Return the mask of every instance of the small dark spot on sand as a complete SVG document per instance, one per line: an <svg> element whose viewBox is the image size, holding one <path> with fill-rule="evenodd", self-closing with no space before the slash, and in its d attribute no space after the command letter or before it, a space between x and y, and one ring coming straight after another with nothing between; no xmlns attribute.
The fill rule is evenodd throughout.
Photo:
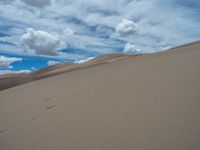
<svg viewBox="0 0 200 150"><path fill-rule="evenodd" d="M37 117L34 117L29 120L29 121L33 121L37 119Z"/></svg>
<svg viewBox="0 0 200 150"><path fill-rule="evenodd" d="M0 134L3 134L6 130L7 129L2 129L1 131L0 129Z"/></svg>
<svg viewBox="0 0 200 150"><path fill-rule="evenodd" d="M48 110L53 108L57 105L51 105L45 108Z"/></svg>

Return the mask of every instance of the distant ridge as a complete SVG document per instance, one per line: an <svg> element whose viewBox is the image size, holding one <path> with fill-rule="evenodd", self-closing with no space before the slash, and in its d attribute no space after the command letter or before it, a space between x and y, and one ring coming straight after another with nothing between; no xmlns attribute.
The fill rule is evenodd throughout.
<svg viewBox="0 0 200 150"><path fill-rule="evenodd" d="M31 73L11 74L4 75L0 76L0 91L16 86L26 83L45 78L63 73L85 68L86 67L91 67L95 65L98 65L115 61L122 59L124 59L137 56L141 56L142 55L120 54L107 54L95 58L87 62L81 64L71 63L55 64L57 65L50 66L43 68ZM186 50L187 51L191 49L193 47L197 45L200 45L200 41L196 41L198 42L195 42L179 46L172 48L168 50L152 54L144 54L147 55L161 55L163 54L176 52L180 50L182 51Z"/></svg>
<svg viewBox="0 0 200 150"><path fill-rule="evenodd" d="M58 64L51 66L46 67L38 70L31 73L12 74L2 75L0 77L0 91L13 87L26 83L41 79L56 75L63 73L68 72L75 70L81 69L87 67L92 67L92 66L100 64L109 62L110 61L115 61L121 59L135 56L136 55L118 54L108 54L106 55L100 56L89 61L84 63L79 64L73 63L68 63Z"/></svg>

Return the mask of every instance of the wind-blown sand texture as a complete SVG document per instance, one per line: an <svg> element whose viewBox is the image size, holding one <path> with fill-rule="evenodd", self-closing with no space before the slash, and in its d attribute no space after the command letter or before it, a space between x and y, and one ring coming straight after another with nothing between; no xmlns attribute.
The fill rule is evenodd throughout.
<svg viewBox="0 0 200 150"><path fill-rule="evenodd" d="M70 71L62 70L59 75L54 69L50 70L58 75L53 76L39 80L8 89L0 92L0 150L196 150L200 149L200 42L187 45L156 54L143 55L134 57L130 56L123 56L123 59L110 59L113 57L106 58L101 64L101 59L83 64L83 66Z"/></svg>

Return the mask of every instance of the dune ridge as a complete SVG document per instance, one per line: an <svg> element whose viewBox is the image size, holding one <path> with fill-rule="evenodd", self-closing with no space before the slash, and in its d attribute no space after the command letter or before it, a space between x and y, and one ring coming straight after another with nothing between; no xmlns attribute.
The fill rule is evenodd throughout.
<svg viewBox="0 0 200 150"><path fill-rule="evenodd" d="M105 54L107 55L100 56L93 59L87 62L81 64L71 63L56 64L56 65L46 67L38 70L31 73L11 74L4 75L0 75L0 91L17 86L23 84L37 80L64 73L76 70L85 68L86 67L91 67L93 66L111 62L126 58L138 56L143 56L140 54L136 55L126 54ZM156 53L156 55L161 54L168 53L172 51L177 52L180 48L183 52L184 49L186 49L191 46L191 47L194 45L199 44L198 40L197 42L195 42L179 46L168 50L163 52L160 52ZM151 54L145 54L148 55L153 55Z"/></svg>
<svg viewBox="0 0 200 150"><path fill-rule="evenodd" d="M37 80L60 74L63 73L69 72L75 70L81 69L86 67L90 67L111 61L115 61L121 59L134 56L136 55L117 54L108 54L106 55L100 56L89 61L81 64L71 63L56 64L56 65L46 67L38 70L31 73L12 74L2 75L0 77L0 91L3 90L10 88L26 83Z"/></svg>
<svg viewBox="0 0 200 150"><path fill-rule="evenodd" d="M113 60L102 55L103 61L98 60L85 63L80 69L73 69L71 64L67 65L67 69L61 67L65 72L48 77L5 90L0 91L0 150L198 150L200 147L200 61L200 42L196 42L191 44L175 48L167 51L154 54L136 56L124 56L119 59L115 56ZM52 73L51 67L43 71ZM42 69L38 73L43 74ZM69 69L74 71L65 71Z"/></svg>

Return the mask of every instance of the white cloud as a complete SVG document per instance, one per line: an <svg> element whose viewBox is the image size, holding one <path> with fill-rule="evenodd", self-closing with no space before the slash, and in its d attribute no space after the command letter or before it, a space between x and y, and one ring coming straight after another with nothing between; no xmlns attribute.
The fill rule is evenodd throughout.
<svg viewBox="0 0 200 150"><path fill-rule="evenodd" d="M66 28L64 31L64 35L74 35L74 30L70 29L71 28Z"/></svg>
<svg viewBox="0 0 200 150"><path fill-rule="evenodd" d="M126 44L125 44L123 52L126 53L139 53L142 51L138 49L137 49L134 44L128 43Z"/></svg>
<svg viewBox="0 0 200 150"><path fill-rule="evenodd" d="M154 52L161 50L166 47L171 47L190 42L200 39L200 23L198 17L199 11L192 6L200 6L194 3L198 0L182 1L171 0L167 1L159 0L94 0L52 0L52 5L41 11L35 9L31 9L18 0L12 0L6 3L2 0L0 3L0 16L2 19L2 25L6 27L9 26L9 30L5 30L5 32L12 36L7 37L8 41L12 41L17 47L13 46L6 49L4 44L0 50L5 49L13 54L19 54L19 51L24 49L22 48L18 41L20 35L22 35L27 27L36 28L45 31L47 28L49 32L54 33L60 36L67 34L64 38L71 47L78 49L87 50L85 53L95 54L93 53L104 54L110 52L116 52L119 48L123 49L123 43L133 43L145 53ZM37 7L42 7L47 6L48 2L41 2L44 0L24 0L28 4ZM73 31L68 30L64 33L65 28L69 28L76 31L72 37ZM133 20L137 22L138 28L134 28ZM122 25L118 27L119 32L115 32L116 27L119 23ZM79 53L75 50L75 54L82 57L83 53ZM61 57L69 58L66 53ZM129 18L124 21L126 25L125 26L122 20L124 18ZM17 37L12 40L9 39L15 37ZM24 54L24 50L20 52ZM44 3L42 5L38 3ZM124 35L122 36L116 36L118 35ZM0 37L3 39L6 37ZM25 55L29 54L31 53L27 53Z"/></svg>
<svg viewBox="0 0 200 150"><path fill-rule="evenodd" d="M23 2L27 4L28 5L35 7L42 8L46 6L51 5L51 0L20 0Z"/></svg>
<svg viewBox="0 0 200 150"><path fill-rule="evenodd" d="M22 58L18 58L12 57L11 58L3 56L0 56L0 68L5 68L3 69L8 68L12 68L11 64L15 62L22 61Z"/></svg>
<svg viewBox="0 0 200 150"><path fill-rule="evenodd" d="M123 19L122 22L117 25L116 30L117 33L123 36L134 34L137 30L137 24L132 21L127 19Z"/></svg>
<svg viewBox="0 0 200 150"><path fill-rule="evenodd" d="M58 55L58 50L60 47L61 42L57 36L44 31L37 30L31 29L33 28L28 28L27 31L27 33L22 36L20 40L22 44L34 51L36 54L41 55L45 55L54 56Z"/></svg>
<svg viewBox="0 0 200 150"><path fill-rule="evenodd" d="M32 71L28 70L20 70L16 71L8 70L0 70L0 75L13 74L27 73L30 73Z"/></svg>
<svg viewBox="0 0 200 150"><path fill-rule="evenodd" d="M62 62L51 60L47 62L48 67L49 66L52 66L58 64L60 64Z"/></svg>
<svg viewBox="0 0 200 150"><path fill-rule="evenodd" d="M33 71L36 71L38 69L35 67L31 67L32 72Z"/></svg>
<svg viewBox="0 0 200 150"><path fill-rule="evenodd" d="M93 59L95 58L93 57L89 57L89 58L76 61L74 62L79 64L84 63Z"/></svg>

